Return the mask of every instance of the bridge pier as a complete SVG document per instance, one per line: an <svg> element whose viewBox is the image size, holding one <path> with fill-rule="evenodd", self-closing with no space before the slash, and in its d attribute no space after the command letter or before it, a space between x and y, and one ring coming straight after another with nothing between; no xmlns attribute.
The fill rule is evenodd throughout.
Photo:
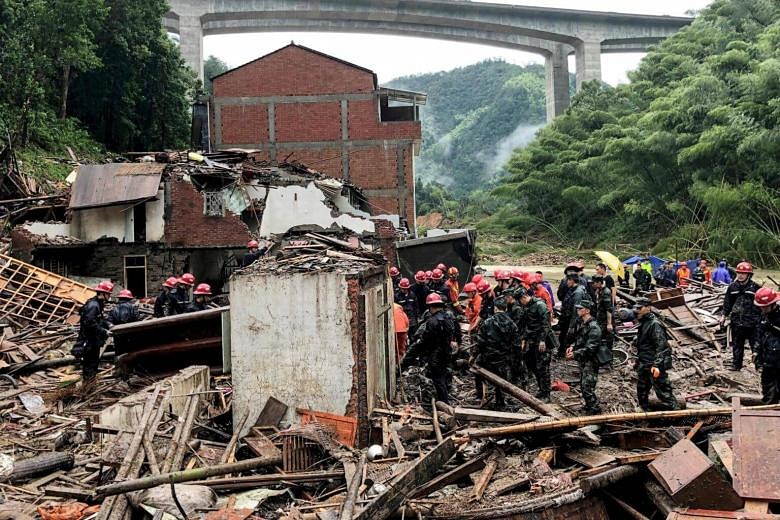
<svg viewBox="0 0 780 520"><path fill-rule="evenodd" d="M568 57L570 46L563 44L557 44L551 53L545 55L546 90L547 122L551 121L557 116L563 113L570 104L569 77Z"/></svg>
<svg viewBox="0 0 780 520"><path fill-rule="evenodd" d="M576 71L576 88L578 92L581 88L583 83L587 81L597 80L601 81L601 40L586 40L575 43Z"/></svg>
<svg viewBox="0 0 780 520"><path fill-rule="evenodd" d="M179 14L179 24L178 28L180 52L186 64L188 65L196 72L199 79L203 80L203 41L204 33L200 15L183 14Z"/></svg>

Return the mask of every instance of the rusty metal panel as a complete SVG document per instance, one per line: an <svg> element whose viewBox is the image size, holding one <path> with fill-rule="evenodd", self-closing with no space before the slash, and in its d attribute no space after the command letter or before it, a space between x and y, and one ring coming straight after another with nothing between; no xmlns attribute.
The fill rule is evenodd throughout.
<svg viewBox="0 0 780 520"><path fill-rule="evenodd" d="M648 465L649 469L664 488L679 506L711 509L734 510L742 507L743 502L725 479L714 466L711 460L688 439L682 439Z"/></svg>
<svg viewBox="0 0 780 520"><path fill-rule="evenodd" d="M777 520L780 515L745 512L737 512L714 510L688 509L683 509L678 511L673 511L667 516L666 520L714 520L719 519L750 520Z"/></svg>
<svg viewBox="0 0 780 520"><path fill-rule="evenodd" d="M116 163L100 165L83 165L79 167L79 171L71 190L70 209L84 209L133 202L151 198L156 196L159 189L159 184L165 165L158 163Z"/></svg>
<svg viewBox="0 0 780 520"><path fill-rule="evenodd" d="M734 466L734 488L741 497L775 502L780 500L780 465L777 457L780 452L780 410L749 410L741 407L737 399L732 417Z"/></svg>

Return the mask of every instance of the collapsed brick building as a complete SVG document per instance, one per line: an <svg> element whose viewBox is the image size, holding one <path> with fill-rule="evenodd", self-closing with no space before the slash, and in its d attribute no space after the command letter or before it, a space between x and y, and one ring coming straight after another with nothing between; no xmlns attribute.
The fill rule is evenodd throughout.
<svg viewBox="0 0 780 520"><path fill-rule="evenodd" d="M374 215L398 215L413 233L415 212L414 191L414 156L418 155L422 136L418 107L426 102L425 94L378 87L376 74L367 69L302 46L292 44L213 78L213 95L210 106L211 141L214 149L249 148L258 150L261 157L272 162L294 160L307 164L332 177L353 183L362 189Z"/></svg>

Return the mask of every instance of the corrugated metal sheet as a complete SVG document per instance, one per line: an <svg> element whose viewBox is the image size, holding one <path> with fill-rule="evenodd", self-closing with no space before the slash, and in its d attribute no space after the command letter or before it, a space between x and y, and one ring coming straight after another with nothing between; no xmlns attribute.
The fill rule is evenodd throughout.
<svg viewBox="0 0 780 520"><path fill-rule="evenodd" d="M154 197L158 191L161 175L166 165L158 163L116 163L100 165L80 165L76 180L72 187L69 208L74 209L81 209L135 202Z"/></svg>

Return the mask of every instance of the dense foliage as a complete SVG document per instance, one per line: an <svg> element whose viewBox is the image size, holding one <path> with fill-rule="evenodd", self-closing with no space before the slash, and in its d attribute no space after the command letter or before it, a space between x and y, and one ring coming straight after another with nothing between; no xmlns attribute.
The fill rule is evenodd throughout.
<svg viewBox="0 0 780 520"><path fill-rule="evenodd" d="M545 95L544 68L540 64L522 67L497 60L487 61L450 71L399 78L389 83L391 87L428 93L428 104L422 109L423 143L421 155L416 162L416 173L425 183L438 182L456 195L464 196L476 189L484 189L501 169L513 148L530 140L535 132L545 121Z"/></svg>
<svg viewBox="0 0 780 520"><path fill-rule="evenodd" d="M614 88L593 82L575 97L569 110L540 132L534 141L514 154L508 166L510 174L495 192L510 201L513 207L489 220L516 233L556 235L562 242L595 244L612 241L654 247L654 252L677 257L701 253L737 259L745 257L763 264L778 264L780 259L780 130L776 127L780 118L780 0L717 0L689 27L672 36L645 57L637 71L631 74L632 83Z"/></svg>
<svg viewBox="0 0 780 520"><path fill-rule="evenodd" d="M213 55L209 55L207 59L204 62L204 90L209 95L213 94L212 78L229 70L229 66L221 59Z"/></svg>
<svg viewBox="0 0 780 520"><path fill-rule="evenodd" d="M188 135L189 121L188 98L195 85L195 77L183 64L177 49L161 28L160 20L167 9L165 0L0 0L0 128L4 142L10 140L18 146L36 145L54 151L67 145L77 149L79 144L92 142L82 128L86 127L98 141L115 150L164 148L185 145Z"/></svg>

